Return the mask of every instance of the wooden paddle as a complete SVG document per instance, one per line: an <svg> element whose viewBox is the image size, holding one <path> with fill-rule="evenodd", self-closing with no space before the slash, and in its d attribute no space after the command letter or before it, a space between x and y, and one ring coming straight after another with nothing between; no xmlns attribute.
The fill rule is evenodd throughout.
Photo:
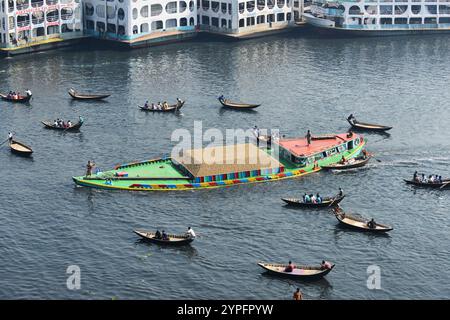
<svg viewBox="0 0 450 320"><path fill-rule="evenodd" d="M449 181L445 183L439 188L442 189L448 185L449 183L450 185L450 181Z"/></svg>
<svg viewBox="0 0 450 320"><path fill-rule="evenodd" d="M1 146L9 140L9 138L7 139L0 144L0 146Z"/></svg>

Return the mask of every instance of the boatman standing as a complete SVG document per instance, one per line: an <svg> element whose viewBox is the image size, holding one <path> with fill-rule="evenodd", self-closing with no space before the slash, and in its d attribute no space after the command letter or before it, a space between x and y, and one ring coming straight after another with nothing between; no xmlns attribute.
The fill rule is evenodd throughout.
<svg viewBox="0 0 450 320"><path fill-rule="evenodd" d="M11 143L13 139L13 135L10 131L8 134L8 139L9 143Z"/></svg>
<svg viewBox="0 0 450 320"><path fill-rule="evenodd" d="M188 237L193 239L196 238L196 234L195 233L191 227L188 227L188 229L186 233L186 237L187 235Z"/></svg>
<svg viewBox="0 0 450 320"><path fill-rule="evenodd" d="M86 166L86 176L91 176L92 174L92 170L95 166L95 163L93 161L89 160Z"/></svg>
<svg viewBox="0 0 450 320"><path fill-rule="evenodd" d="M28 95L26 96L32 96L32 91L31 93L30 89L28 89L24 92Z"/></svg>
<svg viewBox="0 0 450 320"><path fill-rule="evenodd" d="M312 136L310 130L308 130L306 136L308 147L311 143Z"/></svg>

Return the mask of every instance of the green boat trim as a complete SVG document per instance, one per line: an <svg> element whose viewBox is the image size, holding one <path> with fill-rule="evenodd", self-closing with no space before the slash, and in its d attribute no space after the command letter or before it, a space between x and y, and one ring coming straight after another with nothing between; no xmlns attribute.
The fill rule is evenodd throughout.
<svg viewBox="0 0 450 320"><path fill-rule="evenodd" d="M226 174L213 176L211 177L219 177L214 181L205 181L208 177L197 177L189 176L189 171L178 162L179 159L165 158L148 160L120 165L109 171L96 173L88 177L73 177L73 181L78 185L88 187L115 190L146 191L173 191L189 190L210 189L229 186L281 180L292 178L300 177L307 174L320 171L322 166L339 162L343 156L347 159L353 158L359 156L366 144L366 140L359 135L355 135L355 139L359 141L358 145L351 149L336 153L314 161L311 159L306 164L300 166L284 158L278 159L280 168L264 169L249 172L257 172L262 174L242 177L242 172L238 173L234 173L235 177L219 180L221 176L227 176ZM263 151L270 155L272 150L266 149ZM335 150L338 150L336 142ZM318 154L323 153L320 150Z"/></svg>

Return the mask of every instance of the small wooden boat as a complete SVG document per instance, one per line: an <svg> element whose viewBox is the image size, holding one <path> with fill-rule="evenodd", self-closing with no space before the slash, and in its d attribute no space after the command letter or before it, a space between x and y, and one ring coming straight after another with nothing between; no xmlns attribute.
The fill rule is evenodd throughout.
<svg viewBox="0 0 450 320"><path fill-rule="evenodd" d="M260 104L250 104L231 102L230 100L221 98L218 99L221 104L225 107L236 109L252 109L260 106Z"/></svg>
<svg viewBox="0 0 450 320"><path fill-rule="evenodd" d="M339 196L324 198L322 202L320 203L307 203L303 202L303 199L291 198L282 198L283 201L289 205L298 207L307 208L324 208L333 206L337 206L345 197L345 195L343 196Z"/></svg>
<svg viewBox="0 0 450 320"><path fill-rule="evenodd" d="M72 88L68 91L68 92L71 97L76 100L101 100L106 98L110 96L110 94L83 94L76 91Z"/></svg>
<svg viewBox="0 0 450 320"><path fill-rule="evenodd" d="M350 228L355 229L362 231L375 232L388 232L394 229L390 226L386 225L375 222L375 228L371 228L368 226L369 220L353 216L344 212L343 210L338 207L333 208L334 213L338 221L343 225Z"/></svg>
<svg viewBox="0 0 450 320"><path fill-rule="evenodd" d="M330 268L322 268L320 265L316 266L298 266L296 265L292 272L286 272L284 271L288 265L284 264L264 263L260 262L257 264L268 272L275 275L286 277L304 279L319 279L323 277L329 273L333 269L335 265L333 263Z"/></svg>
<svg viewBox="0 0 450 320"><path fill-rule="evenodd" d="M377 131L387 131L393 128L391 126L387 126L375 124L370 124L368 123L358 122L352 115L348 117L347 120L354 129L364 130Z"/></svg>
<svg viewBox="0 0 450 320"><path fill-rule="evenodd" d="M8 96L9 95L1 94L0 92L0 97L4 100L12 102L23 103L29 102L32 97L32 95L20 96L16 99Z"/></svg>
<svg viewBox="0 0 450 320"><path fill-rule="evenodd" d="M180 101L182 102L172 105L168 105L170 106L165 109L151 109L151 107L147 108L143 106L138 106L142 111L155 112L172 112L177 111L182 108L185 102L186 101Z"/></svg>
<svg viewBox="0 0 450 320"><path fill-rule="evenodd" d="M185 245L191 243L194 239L194 238L184 235L172 235L170 234L168 235L169 239L167 240L159 239L155 238L155 233L151 232L135 230L134 232L141 237L146 240L153 243L168 245Z"/></svg>
<svg viewBox="0 0 450 320"><path fill-rule="evenodd" d="M51 121L42 121L43 125L44 123L45 128L54 130L67 131L78 131L82 125L84 123L81 121L77 122L79 123L73 124L69 127L64 128L64 127L55 126Z"/></svg>
<svg viewBox="0 0 450 320"><path fill-rule="evenodd" d="M344 164L340 163L331 164L329 165L321 166L322 169L333 170L344 170L362 167L366 165L370 159L371 157L372 156L367 156L364 158L354 158L347 160Z"/></svg>
<svg viewBox="0 0 450 320"><path fill-rule="evenodd" d="M446 179L442 180L442 183L434 183L422 182L410 180L403 179L408 184L410 184L419 187L437 189L450 189L450 179Z"/></svg>
<svg viewBox="0 0 450 320"><path fill-rule="evenodd" d="M16 154L24 156L28 156L32 154L33 152L33 150L28 146L22 143L15 140L12 140L10 143L11 152L15 153Z"/></svg>

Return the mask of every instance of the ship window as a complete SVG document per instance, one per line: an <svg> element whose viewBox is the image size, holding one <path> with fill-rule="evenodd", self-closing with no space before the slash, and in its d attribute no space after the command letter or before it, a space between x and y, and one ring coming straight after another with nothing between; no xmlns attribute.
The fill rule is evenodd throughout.
<svg viewBox="0 0 450 320"><path fill-rule="evenodd" d="M358 138L354 140L355 147L356 145L357 147L360 143L360 139Z"/></svg>
<svg viewBox="0 0 450 320"><path fill-rule="evenodd" d="M422 24L422 18L410 18L410 24Z"/></svg>
<svg viewBox="0 0 450 320"><path fill-rule="evenodd" d="M421 6L419 5L412 5L411 8L411 12L414 14L419 14L421 10Z"/></svg>
<svg viewBox="0 0 450 320"><path fill-rule="evenodd" d="M380 14L383 15L391 15L393 11L392 10L392 6L385 5L381 5L380 8Z"/></svg>
<svg viewBox="0 0 450 320"><path fill-rule="evenodd" d="M380 20L380 24L382 25L386 25L390 24L388 25L392 24L392 18L381 18Z"/></svg>
<svg viewBox="0 0 450 320"><path fill-rule="evenodd" d="M357 6L353 6L349 8L349 14L352 15L358 15L362 14L361 9Z"/></svg>
<svg viewBox="0 0 450 320"><path fill-rule="evenodd" d="M350 150L354 148L354 141L352 140L350 141L349 141L347 145L349 147L346 149Z"/></svg>
<svg viewBox="0 0 450 320"><path fill-rule="evenodd" d="M395 18L394 23L395 24L407 24L407 20L409 19L406 18Z"/></svg>
<svg viewBox="0 0 450 320"><path fill-rule="evenodd" d="M244 19L240 19L239 22L239 27L245 27L245 20Z"/></svg>
<svg viewBox="0 0 450 320"><path fill-rule="evenodd" d="M180 21L180 26L187 26L188 20L187 22L187 18L181 18Z"/></svg>
<svg viewBox="0 0 450 320"><path fill-rule="evenodd" d="M278 13L277 16L277 21L284 21L285 15L284 17L284 13Z"/></svg>
<svg viewBox="0 0 450 320"><path fill-rule="evenodd" d="M211 25L217 27L219 27L219 18L213 17L211 19Z"/></svg>
<svg viewBox="0 0 450 320"><path fill-rule="evenodd" d="M424 23L427 24L435 24L437 23L437 19L435 18L425 18Z"/></svg>
<svg viewBox="0 0 450 320"><path fill-rule="evenodd" d="M223 28L227 28L227 20L225 19L221 19L221 27Z"/></svg>
<svg viewBox="0 0 450 320"><path fill-rule="evenodd" d="M446 17L447 18L439 18L439 23L443 24L446 23L446 24L450 23L450 18Z"/></svg>

